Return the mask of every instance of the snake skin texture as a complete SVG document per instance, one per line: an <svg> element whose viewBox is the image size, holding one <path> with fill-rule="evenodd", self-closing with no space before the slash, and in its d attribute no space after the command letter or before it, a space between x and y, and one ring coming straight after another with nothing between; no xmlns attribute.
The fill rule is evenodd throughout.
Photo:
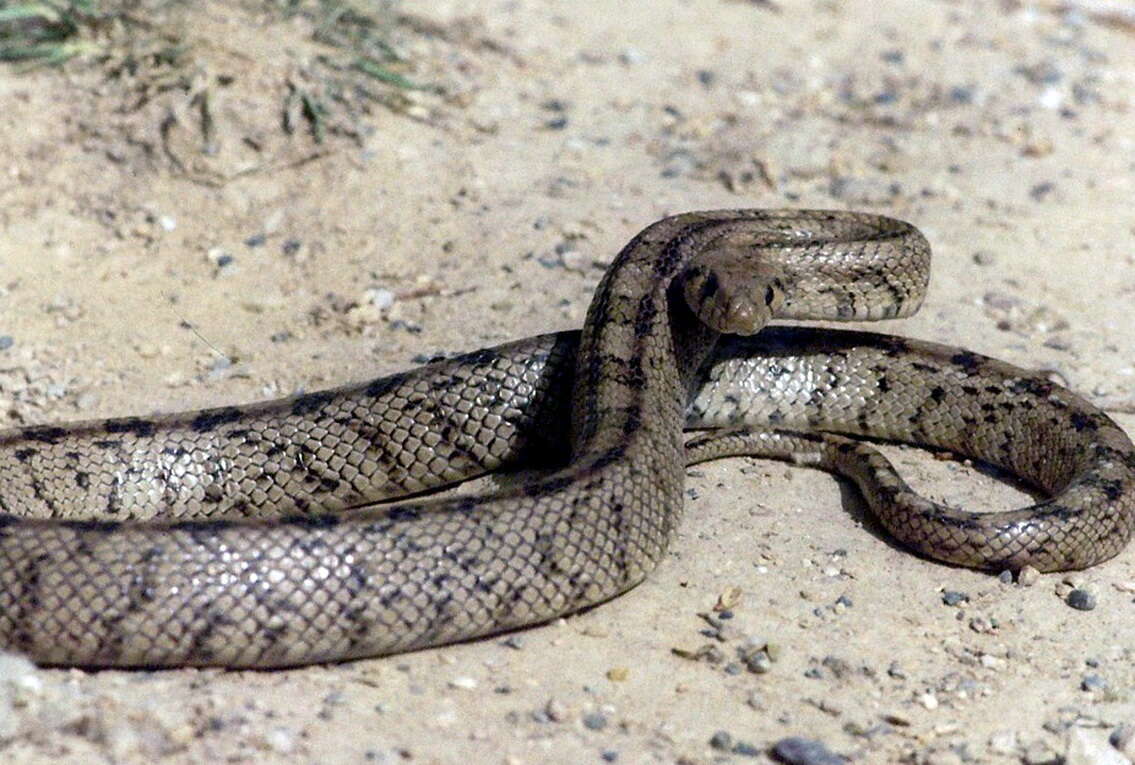
<svg viewBox="0 0 1135 765"><path fill-rule="evenodd" d="M735 454L760 454L824 468L856 481L875 516L898 541L923 555L954 564L1000 571L1032 566L1042 571L1083 569L1117 555L1135 531L1135 445L1110 417L1077 395L1035 373L966 350L887 335L793 327L771 327L754 338L727 337L720 343L689 407L687 427L721 429L739 425L777 428L774 432L708 434L688 444L692 459L700 460ZM1035 505L1011 511L970 512L935 503L912 491L877 449L830 433L896 441L953 452L998 467L1047 496Z"/></svg>
<svg viewBox="0 0 1135 765"><path fill-rule="evenodd" d="M744 210L681 214L649 226L621 251L596 292L583 332L530 338L366 383L279 401L176 415L23 428L0 434L0 644L46 664L97 666L185 666L278 667L383 654L460 640L541 622L608 599L637 584L659 562L681 513L683 466L690 460L732 453L777 453L789 438L799 458L859 479L872 506L899 540L928 555L974 566L1079 567L1116 554L1132 533L1134 449L1111 420L1059 387L974 354L861 333L842 350L799 330L770 330L738 346L732 338L706 363L719 330L756 332L769 316L856 319L908 315L918 307L927 282L929 248L913 226L878 216L845 212ZM865 447L827 434L709 434L687 451L681 433L692 390L689 425L804 427L912 441L955 450L1002 465L1057 496L1012 518L989 522L935 506L910 493ZM489 470L539 461L568 465L496 494L374 506L377 500L430 490ZM762 390L778 398L770 404L749 402Z"/></svg>

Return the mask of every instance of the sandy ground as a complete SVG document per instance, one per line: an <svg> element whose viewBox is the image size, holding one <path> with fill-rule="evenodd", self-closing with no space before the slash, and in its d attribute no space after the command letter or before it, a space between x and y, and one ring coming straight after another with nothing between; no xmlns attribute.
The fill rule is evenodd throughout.
<svg viewBox="0 0 1135 765"><path fill-rule="evenodd" d="M440 2L390 30L413 63L406 76L445 87L390 104L344 98L318 144L290 104L292 133L281 128L288 83L319 84L311 25L212 2L185 12L192 76L164 91L84 65L0 77L0 426L253 401L406 368L434 355L581 324L591 291L609 259L639 228L668 213L702 208L807 206L870 209L915 221L936 248L932 290L923 312L886 330L964 346L1053 374L1135 430L1135 216L1135 47L1129 5L879 0L620 2L511 2ZM794 735L821 742L830 754L801 762L928 763L1128 763L1108 742L1135 721L1135 550L1072 579L1099 598L1094 611L1074 611L1061 600L1067 577L1049 574L1028 588L916 558L885 540L850 487L821 473L753 460L726 460L690 471L688 512L667 560L638 590L588 613L512 636L388 658L280 672L36 670L10 656L0 660L0 758L7 762L528 763L773 762L772 744ZM1011 507L1027 497L963 466L897 448L890 452L920 491L973 507ZM771 641L776 660L757 674L737 658L752 641ZM732 619L714 626L699 616L740 591ZM700 661L678 656L711 645ZM945 590L969 596L946 606Z"/></svg>

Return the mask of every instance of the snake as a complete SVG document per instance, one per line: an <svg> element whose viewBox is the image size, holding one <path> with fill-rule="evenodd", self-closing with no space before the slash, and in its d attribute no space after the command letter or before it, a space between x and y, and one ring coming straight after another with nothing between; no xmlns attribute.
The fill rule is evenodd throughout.
<svg viewBox="0 0 1135 765"><path fill-rule="evenodd" d="M929 243L914 226L886 216L848 211L741 209L677 214L647 226L617 255L596 289L582 329L536 336L455 356L374 380L272 401L165 415L19 427L0 432L0 646L47 666L277 668L377 656L462 641L538 624L609 600L640 583L661 561L682 515L685 468L695 462L730 455L768 456L831 470L856 482L884 529L916 553L952 564L994 570L1057 570L1090 567L1119 553L1135 528L1135 445L1103 411L1041 375L958 348L868 332L766 325L772 318L845 321L905 317L918 310L929 282ZM906 442L987 461L1045 496L1032 506L1010 511L970 512L918 496L866 438ZM520 466L529 473L483 494L419 496L477 475Z"/></svg>

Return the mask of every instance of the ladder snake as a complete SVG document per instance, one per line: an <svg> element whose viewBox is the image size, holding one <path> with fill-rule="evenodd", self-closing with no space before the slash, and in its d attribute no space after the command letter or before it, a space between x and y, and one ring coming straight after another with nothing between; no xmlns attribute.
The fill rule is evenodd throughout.
<svg viewBox="0 0 1135 765"><path fill-rule="evenodd" d="M661 559L681 514L685 465L728 454L765 454L837 471L855 480L882 523L899 541L923 555L974 568L1050 570L1090 566L1122 550L1135 524L1135 447L1118 426L1090 404L1040 376L970 352L886 335L763 326L770 317L854 320L907 316L919 307L928 279L929 245L910 224L866 213L783 210L729 210L669 216L640 232L617 256L595 293L583 330L528 338L364 383L277 401L169 415L26 427L0 432L0 645L48 665L282 667L405 651L532 625L609 599L638 584ZM837 434L898 440L954 451L1001 466L1048 496L1024 510L977 514L939 505L913 494L873 447ZM380 500L428 491L487 471L539 462L549 469L494 493L375 504ZM682 427L707 429L685 443Z"/></svg>

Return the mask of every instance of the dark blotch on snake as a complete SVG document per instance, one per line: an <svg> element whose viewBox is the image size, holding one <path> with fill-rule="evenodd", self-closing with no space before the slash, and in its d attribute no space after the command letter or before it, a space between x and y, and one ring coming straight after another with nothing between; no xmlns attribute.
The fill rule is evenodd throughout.
<svg viewBox="0 0 1135 765"><path fill-rule="evenodd" d="M203 411L191 421L190 428L196 433L205 433L213 430L221 426L241 419L244 415L243 411L236 407L224 407Z"/></svg>

